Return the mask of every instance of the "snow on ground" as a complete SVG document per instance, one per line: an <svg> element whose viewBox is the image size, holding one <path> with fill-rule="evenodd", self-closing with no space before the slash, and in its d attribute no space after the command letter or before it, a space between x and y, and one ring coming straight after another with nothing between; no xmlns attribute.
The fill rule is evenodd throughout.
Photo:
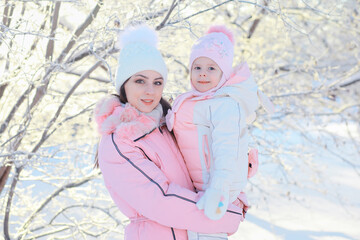
<svg viewBox="0 0 360 240"><path fill-rule="evenodd" d="M335 148L335 142L330 137L326 139L322 136L322 142L331 147L332 153L314 146L314 154L312 167L316 167L314 173L309 172L310 170L293 168L290 173L289 179L295 179L297 184L282 182L273 180L270 172L277 173L272 170L266 171L269 165L265 164L260 165L259 172L249 185L248 192L249 201L252 207L248 212L246 219L240 226L237 232L228 239L233 240L247 239L266 240L331 240L360 239L360 176L348 162L342 160L339 156L353 163L359 160L359 156L352 142L341 138L342 145ZM337 124L336 128L339 133L338 137L345 136L344 131L341 124ZM277 138L278 144L285 144L289 140L285 138ZM252 186L260 185L261 189L255 190ZM269 181L265 182L258 180L268 177ZM304 153L311 148L304 146ZM357 141L359 136L355 135Z"/></svg>

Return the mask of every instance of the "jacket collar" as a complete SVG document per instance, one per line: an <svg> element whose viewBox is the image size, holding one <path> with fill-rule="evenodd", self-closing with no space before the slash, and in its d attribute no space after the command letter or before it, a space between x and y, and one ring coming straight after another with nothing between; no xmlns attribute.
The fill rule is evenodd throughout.
<svg viewBox="0 0 360 240"><path fill-rule="evenodd" d="M148 113L143 113L139 111L129 104L130 103L123 104L119 101L117 97L111 95L100 100L96 106L94 112L95 120L98 125L98 131L101 135L115 133L120 137L127 138L133 140L138 138L150 132L159 126L162 118L163 113L161 104L158 105L152 112Z"/></svg>

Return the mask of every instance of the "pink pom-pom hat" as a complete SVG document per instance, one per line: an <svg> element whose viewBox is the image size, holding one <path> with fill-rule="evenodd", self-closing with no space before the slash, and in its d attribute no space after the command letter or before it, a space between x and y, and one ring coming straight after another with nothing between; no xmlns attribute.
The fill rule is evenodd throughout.
<svg viewBox="0 0 360 240"><path fill-rule="evenodd" d="M235 42L234 37L232 32L227 28L223 25L214 25L210 27L206 33L209 34L215 32L222 33L226 35L232 43L234 46Z"/></svg>
<svg viewBox="0 0 360 240"><path fill-rule="evenodd" d="M218 85L219 86L223 85L225 81L231 77L234 52L234 38L232 33L229 29L222 25L214 25L216 26L211 26L205 35L197 40L197 41L193 46L191 50L190 61L190 69L192 69L192 65L195 60L200 57L207 57L211 59L218 64L221 69L223 73L223 80L222 78Z"/></svg>

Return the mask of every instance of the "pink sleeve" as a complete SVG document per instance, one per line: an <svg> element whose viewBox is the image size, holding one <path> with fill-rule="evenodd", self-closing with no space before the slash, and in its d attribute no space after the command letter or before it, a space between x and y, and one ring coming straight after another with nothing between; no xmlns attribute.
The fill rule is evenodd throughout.
<svg viewBox="0 0 360 240"><path fill-rule="evenodd" d="M228 211L223 218L217 221L213 221L207 218L202 210L198 210L195 204L199 197L196 193L180 186L169 182L165 175L155 164L144 157L140 150L125 143L121 143L115 142L111 135L103 137L99 147L99 162L105 183L113 198L119 197L142 215L165 226L205 233L218 233L223 232L231 234L237 231L240 221L242 217L240 208L233 206Z"/></svg>

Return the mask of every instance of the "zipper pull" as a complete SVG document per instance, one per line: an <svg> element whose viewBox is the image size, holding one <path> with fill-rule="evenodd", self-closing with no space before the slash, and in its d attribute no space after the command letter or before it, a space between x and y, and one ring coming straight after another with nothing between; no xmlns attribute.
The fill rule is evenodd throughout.
<svg viewBox="0 0 360 240"><path fill-rule="evenodd" d="M160 132L161 132L162 135L163 133L163 131L162 131L160 126L158 127Z"/></svg>

